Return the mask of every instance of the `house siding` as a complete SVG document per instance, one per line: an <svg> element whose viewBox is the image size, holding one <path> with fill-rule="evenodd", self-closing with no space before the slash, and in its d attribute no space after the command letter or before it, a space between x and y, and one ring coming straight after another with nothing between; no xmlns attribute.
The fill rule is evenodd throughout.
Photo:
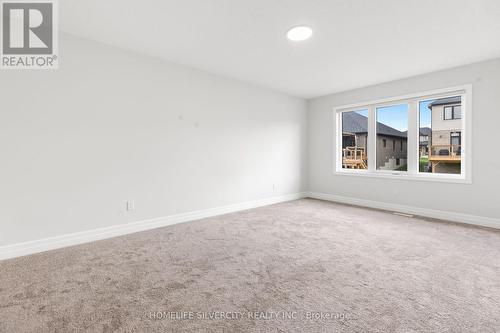
<svg viewBox="0 0 500 333"><path fill-rule="evenodd" d="M376 164L377 168L383 167L388 160L392 158L397 159L407 159L407 138L386 136L382 135L377 135L377 160ZM383 142L384 138L387 143L384 149ZM401 150L400 142L403 141L403 149ZM395 150L393 150L393 139L395 142ZM406 162L401 164L402 165L406 164Z"/></svg>
<svg viewBox="0 0 500 333"><path fill-rule="evenodd" d="M430 145L434 148L432 154L439 155L440 150L447 151L446 155L451 154L451 132L462 132L462 119L454 119L444 120L444 108L451 106L458 106L462 103L452 103L444 105L437 105L432 107L432 133ZM461 164L456 162L452 163L444 161L435 161L433 164L433 172L439 173L461 174Z"/></svg>
<svg viewBox="0 0 500 333"><path fill-rule="evenodd" d="M438 163L434 168L434 172L437 173L443 173L460 174L461 170L461 165L458 163Z"/></svg>

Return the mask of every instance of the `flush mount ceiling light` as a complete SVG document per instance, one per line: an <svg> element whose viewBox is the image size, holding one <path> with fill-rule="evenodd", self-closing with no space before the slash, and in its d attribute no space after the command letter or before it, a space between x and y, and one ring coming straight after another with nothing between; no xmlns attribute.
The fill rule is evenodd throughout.
<svg viewBox="0 0 500 333"><path fill-rule="evenodd" d="M313 32L311 28L307 26L297 26L290 29L289 29L286 35L289 40L294 41L302 41L306 40L311 37Z"/></svg>

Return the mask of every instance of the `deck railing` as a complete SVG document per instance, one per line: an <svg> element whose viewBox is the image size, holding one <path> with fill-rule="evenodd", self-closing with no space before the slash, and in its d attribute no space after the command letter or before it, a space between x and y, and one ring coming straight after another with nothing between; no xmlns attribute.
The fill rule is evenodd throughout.
<svg viewBox="0 0 500 333"><path fill-rule="evenodd" d="M343 157L342 164L344 168L367 169L367 156L364 147L359 147L355 146L353 147L347 147L342 149Z"/></svg>
<svg viewBox="0 0 500 333"><path fill-rule="evenodd" d="M429 159L455 160L460 160L461 156L461 145L431 145L430 148L429 155Z"/></svg>

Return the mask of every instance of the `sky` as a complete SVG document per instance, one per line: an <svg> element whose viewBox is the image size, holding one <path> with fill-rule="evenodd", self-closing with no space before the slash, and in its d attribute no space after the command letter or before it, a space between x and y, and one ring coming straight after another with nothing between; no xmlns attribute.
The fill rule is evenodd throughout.
<svg viewBox="0 0 500 333"><path fill-rule="evenodd" d="M420 127L427 127L431 128L431 110L427 106L435 100L429 100L427 101L421 101L419 106L420 110L419 115L420 113Z"/></svg>
<svg viewBox="0 0 500 333"><path fill-rule="evenodd" d="M382 107L377 109L377 121L385 124L402 132L407 131L408 127L408 104L402 104L400 105L395 105L386 107ZM431 127L431 111L427 106L435 100L429 100L427 101L422 101L419 103L419 107L420 127ZM362 115L368 118L368 110L364 110L356 111L357 113Z"/></svg>
<svg viewBox="0 0 500 333"><path fill-rule="evenodd" d="M408 104L402 104L400 105L396 105L385 107L377 108L377 122L379 122L389 126L403 132L408 129Z"/></svg>

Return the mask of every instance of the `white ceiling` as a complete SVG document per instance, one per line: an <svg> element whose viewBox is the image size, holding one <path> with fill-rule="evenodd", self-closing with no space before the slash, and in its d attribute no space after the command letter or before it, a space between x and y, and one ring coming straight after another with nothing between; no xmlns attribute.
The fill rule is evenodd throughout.
<svg viewBox="0 0 500 333"><path fill-rule="evenodd" d="M500 0L139 0L60 0L59 18L62 30L72 34L139 52L280 91L296 96L308 98L388 81L493 58L500 57ZM314 30L313 38L300 44L289 42L285 37L286 29L298 25L310 25Z"/></svg>

